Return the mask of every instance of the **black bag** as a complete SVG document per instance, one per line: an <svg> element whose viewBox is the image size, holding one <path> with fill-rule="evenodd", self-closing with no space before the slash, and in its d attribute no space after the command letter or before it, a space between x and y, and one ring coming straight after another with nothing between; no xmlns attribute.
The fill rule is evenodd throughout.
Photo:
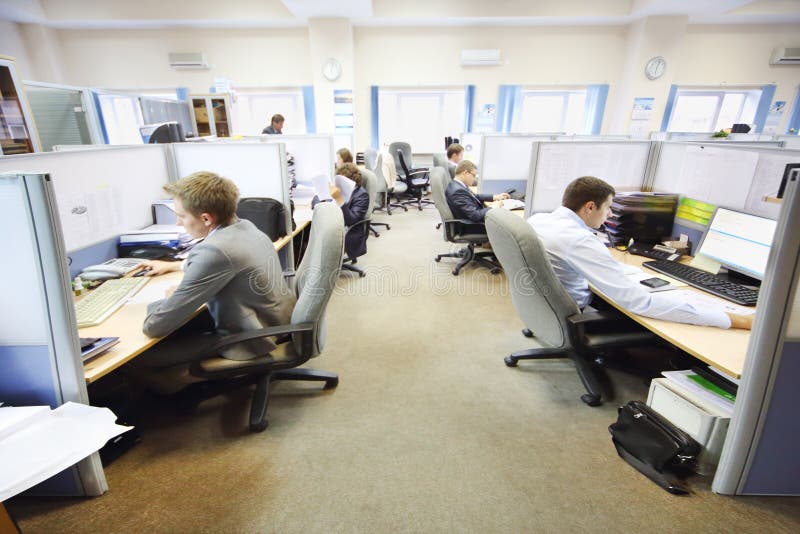
<svg viewBox="0 0 800 534"><path fill-rule="evenodd" d="M678 480L678 476L689 474L694 471L701 446L690 436L657 413L644 403L637 401L631 401L618 409L618 420L609 427L613 442L620 457L668 492L675 494L688 493L688 489Z"/></svg>
<svg viewBox="0 0 800 534"><path fill-rule="evenodd" d="M279 200L268 198L242 198L239 202L237 209L237 216L243 219L250 220L255 226L269 237L271 241L275 241L287 235L284 206Z"/></svg>

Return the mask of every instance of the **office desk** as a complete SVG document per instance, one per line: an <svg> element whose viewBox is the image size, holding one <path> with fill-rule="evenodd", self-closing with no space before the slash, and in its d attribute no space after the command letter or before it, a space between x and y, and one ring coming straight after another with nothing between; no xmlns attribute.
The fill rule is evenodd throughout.
<svg viewBox="0 0 800 534"><path fill-rule="evenodd" d="M146 314L147 302L133 302L123 306L99 325L79 329L79 337L120 337L120 342L109 350L86 363L84 367L86 382L92 383L126 363L157 343L163 338L150 338L141 331ZM140 290L140 294L152 296L152 302L164 297L167 289L179 284L183 276L183 272L173 272L153 278ZM310 224L311 210L300 212L300 216L296 210L295 217L297 228L288 235L273 243L277 252L288 244ZM203 309L199 308L195 315Z"/></svg>
<svg viewBox="0 0 800 534"><path fill-rule="evenodd" d="M724 329L684 324L649 318L637 315L621 308L615 302L590 285L591 290L610 304L635 321L662 338L697 358L719 369L736 378L740 379L746 355L750 336L750 330L734 329ZM612 248L611 252L613 257L622 263L639 266L650 258L628 254ZM700 290L689 287L682 289L698 291L709 297L718 298ZM722 302L727 303L724 299L718 299Z"/></svg>

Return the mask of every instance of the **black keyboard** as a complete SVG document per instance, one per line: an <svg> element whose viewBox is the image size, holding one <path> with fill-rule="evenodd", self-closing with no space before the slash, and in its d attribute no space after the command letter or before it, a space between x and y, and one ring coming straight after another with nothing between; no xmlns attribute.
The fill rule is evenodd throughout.
<svg viewBox="0 0 800 534"><path fill-rule="evenodd" d="M729 281L696 268L671 261L657 260L642 263L645 267L684 282L689 285L744 306L755 306L758 298L758 291Z"/></svg>
<svg viewBox="0 0 800 534"><path fill-rule="evenodd" d="M682 255L677 253L654 249L652 246L637 244L639 243L633 243L626 249L629 253L658 260L665 260L674 261L680 258Z"/></svg>

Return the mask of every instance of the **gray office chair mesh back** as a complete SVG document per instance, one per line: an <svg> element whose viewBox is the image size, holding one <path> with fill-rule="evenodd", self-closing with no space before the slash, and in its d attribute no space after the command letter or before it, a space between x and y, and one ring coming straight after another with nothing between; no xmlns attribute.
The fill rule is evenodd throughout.
<svg viewBox="0 0 800 534"><path fill-rule="evenodd" d="M302 261L296 272L296 283L297 301L291 319L292 324L311 322L317 324L315 356L322 351L325 341L325 330L324 311L339 276L344 244L344 219L340 208L333 203L320 203L314 210L308 246ZM294 336L293 341L296 352L301 353L300 336Z"/></svg>
<svg viewBox="0 0 800 534"><path fill-rule="evenodd" d="M434 204L438 211L443 222L454 219L452 212L447 202L445 192L448 185L451 180L447 171L439 167L433 167L430 171L430 179L432 195L434 200ZM445 239L447 239L447 230L444 224L443 228L445 235Z"/></svg>
<svg viewBox="0 0 800 534"><path fill-rule="evenodd" d="M367 169L374 171L376 168L378 154L376 150L372 148L367 148L364 152L364 164Z"/></svg>
<svg viewBox="0 0 800 534"><path fill-rule="evenodd" d="M449 163L445 154L441 153L434 153L433 156L433 165L436 167L440 167L448 171Z"/></svg>
<svg viewBox="0 0 800 534"><path fill-rule="evenodd" d="M533 229L527 221L505 209L493 209L488 212L486 218L486 228L494 253L505 271L510 283L513 303L520 318L526 327L536 332L536 338L552 347L562 347L568 344L566 318L580 312L573 299L569 296L556 276L544 247Z"/></svg>
<svg viewBox="0 0 800 534"><path fill-rule="evenodd" d="M366 169L360 169L362 177L362 185L368 194L369 196L369 202L366 219L371 219L373 211L375 207L377 194L377 178L374 172Z"/></svg>

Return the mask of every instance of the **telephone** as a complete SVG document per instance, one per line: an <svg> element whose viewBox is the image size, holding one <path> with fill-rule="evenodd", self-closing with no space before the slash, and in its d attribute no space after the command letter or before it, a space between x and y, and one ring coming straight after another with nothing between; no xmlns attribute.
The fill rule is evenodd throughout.
<svg viewBox="0 0 800 534"><path fill-rule="evenodd" d="M114 278L119 278L139 267L144 260L129 258L116 258L107 261L101 264L86 267L78 276L83 280L89 281L113 279Z"/></svg>

